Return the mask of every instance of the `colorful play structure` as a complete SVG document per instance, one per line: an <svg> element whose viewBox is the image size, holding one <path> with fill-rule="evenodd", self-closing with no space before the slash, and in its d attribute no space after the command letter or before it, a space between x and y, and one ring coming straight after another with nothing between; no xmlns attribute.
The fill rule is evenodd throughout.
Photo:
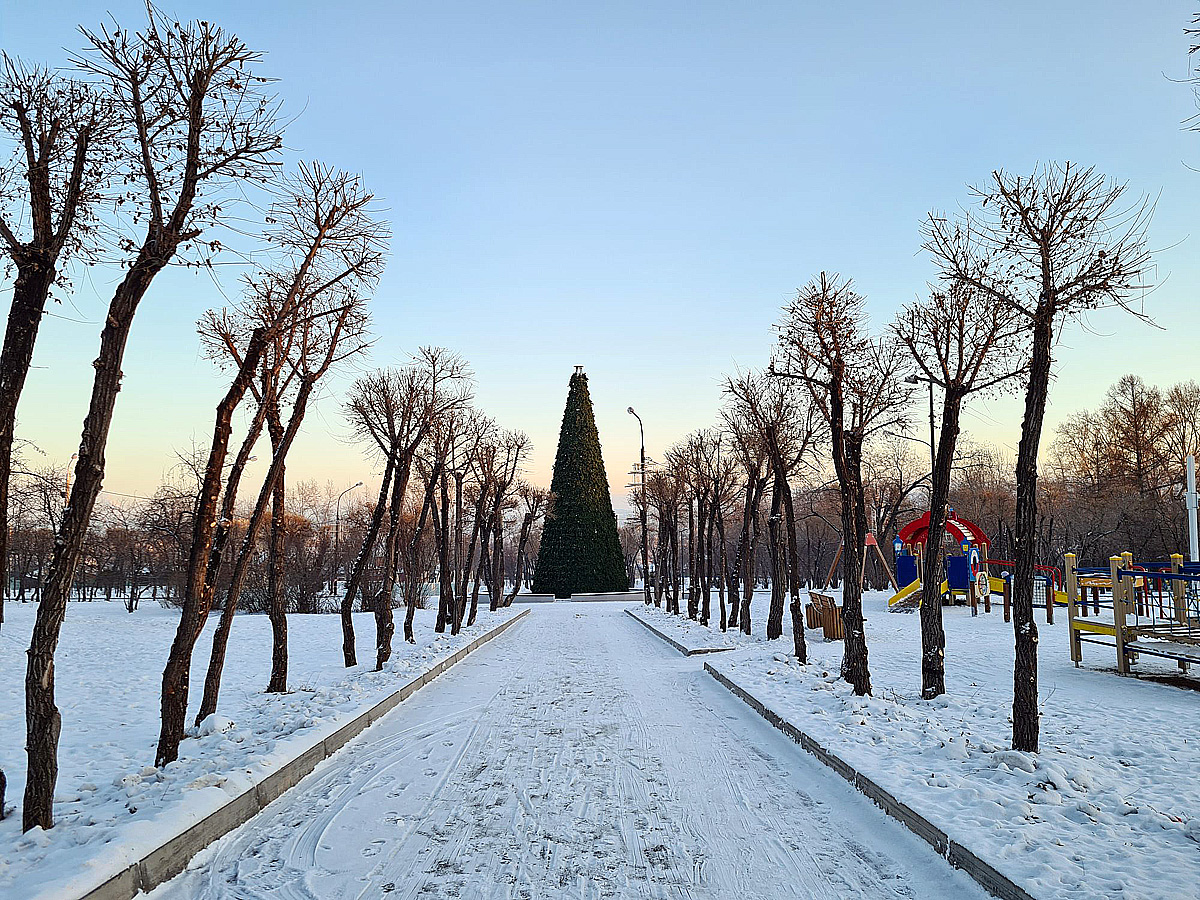
<svg viewBox="0 0 1200 900"><path fill-rule="evenodd" d="M940 584L940 594L946 603L969 602L978 582L979 573L988 571L988 539L980 527L948 510L943 539L946 579ZM927 513L903 526L896 539L896 568L897 582L903 585L889 601L889 605L909 607L919 605L921 585L920 578L928 545L930 513ZM1001 579L991 579L997 582L994 589L1002 589Z"/></svg>
<svg viewBox="0 0 1200 900"><path fill-rule="evenodd" d="M1070 656L1077 667L1082 661L1082 644L1088 643L1115 648L1118 674L1128 675L1141 654L1175 661L1180 671L1187 673L1190 665L1200 663L1200 564L1183 564L1182 554L1172 554L1170 561L1135 566L1131 553L1110 557L1108 568L1081 568L1074 553L1065 554L1066 587Z"/></svg>
<svg viewBox="0 0 1200 900"><path fill-rule="evenodd" d="M945 579L939 587L943 603L976 605L981 599L989 612L991 592L1005 594L1008 573L1015 565L1010 561L989 559L989 539L978 525L957 515L951 508L947 515L943 537ZM901 586L889 601L889 606L899 609L919 607L921 592L920 574L923 569L924 556L928 552L929 512L902 527L896 539L896 580ZM1048 605L1065 605L1067 597L1062 590L1062 575L1055 567L1036 566L1036 587ZM1002 573L998 576L990 574L994 569Z"/></svg>

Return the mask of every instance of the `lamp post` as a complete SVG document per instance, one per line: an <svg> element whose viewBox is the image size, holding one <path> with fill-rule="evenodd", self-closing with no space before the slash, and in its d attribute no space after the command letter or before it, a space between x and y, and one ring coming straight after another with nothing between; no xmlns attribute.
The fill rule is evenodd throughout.
<svg viewBox="0 0 1200 900"><path fill-rule="evenodd" d="M64 496L64 501L69 502L70 497L71 481L72 465L78 458L78 453L73 453L70 458L66 470L66 474Z"/></svg>
<svg viewBox="0 0 1200 900"><path fill-rule="evenodd" d="M905 378L905 383L915 385L923 381L928 384L929 392L929 419L930 437L929 442L931 466L931 496L933 472L936 465L934 397L934 381L929 378L920 376L914 373Z"/></svg>
<svg viewBox="0 0 1200 900"><path fill-rule="evenodd" d="M339 496L335 505L335 531L333 579L331 586L331 594L337 595L338 576L340 569L340 556L339 552L340 538L340 503L345 494L363 485L363 481L359 481L342 492Z"/></svg>
<svg viewBox="0 0 1200 900"><path fill-rule="evenodd" d="M638 420L641 440L640 461L641 483L641 494L640 513L644 599L646 605L651 604L651 594L649 582L647 517L646 472L644 430L644 426L640 417L630 405L628 412Z"/></svg>

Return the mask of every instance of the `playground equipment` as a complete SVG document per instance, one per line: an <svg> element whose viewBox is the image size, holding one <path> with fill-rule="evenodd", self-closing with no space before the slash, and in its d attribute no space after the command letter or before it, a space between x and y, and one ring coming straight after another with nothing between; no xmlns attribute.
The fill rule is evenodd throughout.
<svg viewBox="0 0 1200 900"><path fill-rule="evenodd" d="M942 543L946 549L945 566L946 578L939 587L945 603L969 602L977 595L978 573L987 572L989 541L981 529L969 520L956 516L951 508L947 515ZM889 601L889 606L919 604L920 577L927 548L930 516L928 512L903 527L896 538L896 569L898 582L903 585ZM988 592L1002 589L1004 583L999 579L990 579Z"/></svg>
<svg viewBox="0 0 1200 900"><path fill-rule="evenodd" d="M869 531L864 541L862 560L863 564L859 574L859 588L862 589L866 570L866 562L869 550L873 548L877 557L889 579L894 589L898 590L899 586L896 578L893 574L873 533ZM827 575L826 581L821 590L826 591L832 582L842 553L843 545L839 544L832 564Z"/></svg>
<svg viewBox="0 0 1200 900"><path fill-rule="evenodd" d="M1108 569L1078 568L1075 553L1065 553L1066 589L1070 656L1077 667L1081 663L1083 643L1089 643L1115 648L1118 674L1129 674L1131 665L1144 655L1174 660L1185 674L1191 664L1200 663L1200 573L1196 566L1184 567L1182 554L1172 554L1169 564L1133 565L1132 553L1110 557Z"/></svg>

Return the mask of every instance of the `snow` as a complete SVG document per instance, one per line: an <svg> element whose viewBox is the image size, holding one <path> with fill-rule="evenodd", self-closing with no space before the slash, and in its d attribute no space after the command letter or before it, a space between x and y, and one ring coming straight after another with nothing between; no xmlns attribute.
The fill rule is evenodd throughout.
<svg viewBox="0 0 1200 900"><path fill-rule="evenodd" d="M511 609L492 614L482 608L477 625L455 637L434 633L436 610L417 610L414 645L395 639L393 657L383 672L374 673L374 623L370 614L355 615L360 665L348 671L342 664L340 619L336 616L289 615L290 694L268 695L262 692L269 678L271 645L269 622L265 616L238 615L231 634L218 713L206 718L181 746L179 760L159 770L152 765L158 732L161 676L179 613L148 603L130 615L119 601L70 603L56 659L57 701L63 716L54 828L21 834L19 808L25 780L24 659L36 609L33 604L7 603L0 643L6 663L0 667L0 765L8 779L7 803L12 815L0 824L0 896L60 898L103 880L257 782L379 700L510 615ZM190 725L198 706L211 643L211 626L198 643L192 670Z"/></svg>
<svg viewBox="0 0 1200 900"><path fill-rule="evenodd" d="M638 898L959 898L979 900L985 896L973 882L756 715L702 671L700 658L684 658L623 613L626 603L541 604L502 638L479 649L325 761L302 784L198 857L187 871L152 894L154 900L287 897Z"/></svg>
<svg viewBox="0 0 1200 900"><path fill-rule="evenodd" d="M1068 656L1065 625L1040 622L1039 699L1042 711L1040 753L1032 754L1010 750L1014 631L994 605L992 614L973 618L965 607L945 609L947 695L931 702L920 701L920 635L917 615L888 613L885 593L871 593L863 600L874 697L856 697L838 674L843 645L807 631L810 664L801 668L792 656L790 629L779 642L766 642L761 635L766 597L755 598L755 637L735 636L739 650L703 657L709 664L1017 883L1042 900L1107 896L1150 900L1199 896L1200 872L1200 696L1193 690L1145 679L1115 676L1115 651L1085 644L1083 669L1074 668ZM672 636L695 633L694 623L678 627L659 609L642 610L654 625ZM1143 658L1138 667L1144 673L1171 674L1173 666Z"/></svg>

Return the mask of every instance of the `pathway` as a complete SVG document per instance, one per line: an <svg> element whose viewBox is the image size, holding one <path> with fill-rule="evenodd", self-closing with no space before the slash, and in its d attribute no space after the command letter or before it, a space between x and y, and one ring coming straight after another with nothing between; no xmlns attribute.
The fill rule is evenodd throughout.
<svg viewBox="0 0 1200 900"><path fill-rule="evenodd" d="M197 858L188 871L153 894L154 900L394 898L893 898L982 898L979 888L701 672L702 660L682 658L626 615L620 603L560 603L537 608L510 632L467 658L320 766L301 786Z"/></svg>

